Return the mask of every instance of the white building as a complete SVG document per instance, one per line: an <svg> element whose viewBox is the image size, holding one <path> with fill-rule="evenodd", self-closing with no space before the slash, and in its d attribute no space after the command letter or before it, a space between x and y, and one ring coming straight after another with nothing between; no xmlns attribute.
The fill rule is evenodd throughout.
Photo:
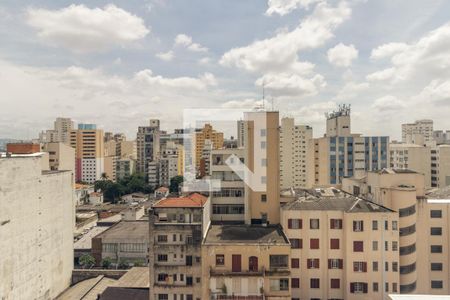
<svg viewBox="0 0 450 300"><path fill-rule="evenodd" d="M43 170L41 153L0 158L0 253L0 299L54 299L70 285L73 266L73 231L75 224L75 217L73 195L73 179L70 171L55 171Z"/></svg>
<svg viewBox="0 0 450 300"><path fill-rule="evenodd" d="M402 140L403 142L407 142L411 137L411 136L419 134L419 135L423 135L425 142L432 141L433 139L433 122L434 121L425 119L423 120L418 120L413 123L402 124Z"/></svg>
<svg viewBox="0 0 450 300"><path fill-rule="evenodd" d="M314 182L314 164L314 154L312 144L313 131L311 127L306 125L295 125L293 118L282 118L281 122L280 139L280 189L292 188L309 188L313 186Z"/></svg>

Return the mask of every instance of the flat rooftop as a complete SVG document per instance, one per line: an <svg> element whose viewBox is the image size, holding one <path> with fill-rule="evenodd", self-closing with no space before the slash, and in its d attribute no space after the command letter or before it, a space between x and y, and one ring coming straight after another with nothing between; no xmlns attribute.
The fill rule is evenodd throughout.
<svg viewBox="0 0 450 300"><path fill-rule="evenodd" d="M282 210L311 210L357 212L392 212L394 211L375 203L339 190L335 188L326 188L322 189L312 189L308 190L304 189L296 189L296 200L289 202L282 206Z"/></svg>
<svg viewBox="0 0 450 300"><path fill-rule="evenodd" d="M409 169L388 168L383 168L385 169L374 171L369 171L371 172L381 174L417 174L417 172Z"/></svg>
<svg viewBox="0 0 450 300"><path fill-rule="evenodd" d="M121 221L103 232L97 235L96 238L109 239L140 239L143 241L149 240L149 225L147 221Z"/></svg>
<svg viewBox="0 0 450 300"><path fill-rule="evenodd" d="M204 242L206 244L268 244L266 245L275 244L289 244L289 243L280 226L276 225L269 225L266 227L259 225L212 225L208 231L207 235Z"/></svg>
<svg viewBox="0 0 450 300"><path fill-rule="evenodd" d="M450 199L450 186L445 186L447 187L439 188L435 188L431 190L430 190L426 193L426 197L430 199Z"/></svg>
<svg viewBox="0 0 450 300"><path fill-rule="evenodd" d="M82 238L75 242L74 245L74 249L91 249L92 247L92 238L105 231L109 228L105 226L100 227L96 226L95 226L82 236Z"/></svg>

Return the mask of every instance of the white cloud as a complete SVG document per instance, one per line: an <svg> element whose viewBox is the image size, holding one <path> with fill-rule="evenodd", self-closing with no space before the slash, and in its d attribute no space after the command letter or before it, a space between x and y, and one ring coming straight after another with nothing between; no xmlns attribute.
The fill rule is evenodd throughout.
<svg viewBox="0 0 450 300"><path fill-rule="evenodd" d="M312 14L304 19L297 28L289 32L282 32L273 37L264 40L256 41L248 46L231 49L222 56L220 62L223 66L236 67L251 72L285 72L298 62L298 53L300 50L313 49L321 46L333 37L333 31L342 23L350 17L351 13L351 9L344 0L335 7L333 7L326 3L319 3Z"/></svg>
<svg viewBox="0 0 450 300"><path fill-rule="evenodd" d="M323 1L324 0L268 0L268 8L266 12L266 15L270 16L274 14L278 14L282 16L285 15L298 8L304 8L308 9L310 5Z"/></svg>
<svg viewBox="0 0 450 300"><path fill-rule="evenodd" d="M263 102L262 100L250 99L244 99L242 100L234 100L228 101L222 104L221 107L231 109L229 108L240 109L251 109L262 106Z"/></svg>
<svg viewBox="0 0 450 300"><path fill-rule="evenodd" d="M198 60L199 64L204 65L206 65L210 63L211 61L212 60L208 57L203 57L205 58L202 58Z"/></svg>
<svg viewBox="0 0 450 300"><path fill-rule="evenodd" d="M403 101L394 96L390 95L387 95L382 97L375 100L371 107L381 112L390 112L405 108L407 104Z"/></svg>
<svg viewBox="0 0 450 300"><path fill-rule="evenodd" d="M144 38L149 32L142 19L114 5L110 4L102 8L97 8L91 9L83 5L77 5L73 4L59 10L53 10L29 8L26 16L28 24L37 30L39 38L53 45L64 47L72 51L82 53L103 51L109 48L124 45Z"/></svg>
<svg viewBox="0 0 450 300"><path fill-rule="evenodd" d="M319 125L323 125L325 118L324 116L326 112L329 112L337 107L336 103L332 101L328 101L326 102L321 102L315 103L308 105L303 105L297 110L290 111L291 114L296 116L296 118L300 119L302 124Z"/></svg>
<svg viewBox="0 0 450 300"><path fill-rule="evenodd" d="M347 46L341 43L328 50L327 54L328 60L330 63L336 66L341 67L349 67L352 63L352 61L358 57L358 50L352 45Z"/></svg>
<svg viewBox="0 0 450 300"><path fill-rule="evenodd" d="M308 96L313 96L318 94L320 90L326 86L326 83L322 75L316 74L311 77L304 77L297 74L289 73L270 73L265 75L258 79L255 83L256 85L261 86L265 83L265 88L269 91L271 95L276 96L293 96L297 97Z"/></svg>
<svg viewBox="0 0 450 300"><path fill-rule="evenodd" d="M197 43L193 43L192 37L189 36L185 34L178 34L175 39L174 44L176 46L181 46L185 47L189 50L195 52L207 52L208 50L209 49Z"/></svg>
<svg viewBox="0 0 450 300"><path fill-rule="evenodd" d="M172 61L174 57L174 53L171 49L170 51L166 52L157 53L156 56L160 59L164 61Z"/></svg>
<svg viewBox="0 0 450 300"><path fill-rule="evenodd" d="M430 84L426 86L418 96L417 99L423 103L427 104L442 105L450 105L450 80L437 79L430 82ZM436 106L437 109L440 109L440 106Z"/></svg>
<svg viewBox="0 0 450 300"><path fill-rule="evenodd" d="M358 83L351 81L347 83L344 86L338 93L334 99L338 101L344 101L357 97L360 93L368 90L370 86L370 84L366 82L360 83Z"/></svg>
<svg viewBox="0 0 450 300"><path fill-rule="evenodd" d="M416 86L419 84L428 83L431 78L448 78L450 75L450 52L447 50L450 49L450 22L430 32L415 43L407 44L389 44L383 45L375 49L373 53L376 57L386 57L391 56L391 67L368 75L367 78L379 80L389 80L393 84L406 82L411 86Z"/></svg>
<svg viewBox="0 0 450 300"><path fill-rule="evenodd" d="M408 48L408 45L403 43L389 43L380 46L372 50L371 54L371 58L374 59L380 59L384 58L391 57L396 54L405 50Z"/></svg>

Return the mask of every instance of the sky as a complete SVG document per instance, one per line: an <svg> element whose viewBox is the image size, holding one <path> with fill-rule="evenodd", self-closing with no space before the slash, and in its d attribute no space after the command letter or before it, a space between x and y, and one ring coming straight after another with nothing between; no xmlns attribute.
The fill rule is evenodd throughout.
<svg viewBox="0 0 450 300"><path fill-rule="evenodd" d="M438 0L201 0L51 1L1 0L0 5L0 138L30 139L37 137L39 131L52 128L55 117L70 117L78 123L95 123L106 131L121 132L134 139L138 126L147 125L150 118L160 119L162 128L170 131L181 126L184 108L233 108L250 109L262 104L262 91L264 86L266 107L279 110L281 116L295 117L296 123L311 125L315 136L322 136L325 129L325 113L344 103L352 105L352 132L368 135L388 135L395 139L401 136L401 124L419 119L433 119L435 129L450 129L450 1Z"/></svg>

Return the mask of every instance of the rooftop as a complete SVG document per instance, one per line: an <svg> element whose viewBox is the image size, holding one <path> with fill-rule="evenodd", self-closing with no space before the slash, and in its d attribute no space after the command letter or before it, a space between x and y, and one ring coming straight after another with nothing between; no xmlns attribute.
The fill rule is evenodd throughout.
<svg viewBox="0 0 450 300"><path fill-rule="evenodd" d="M289 243L280 226L276 225L269 225L265 227L260 225L212 225L209 229L204 243L207 244L266 244L289 244Z"/></svg>
<svg viewBox="0 0 450 300"><path fill-rule="evenodd" d="M194 193L184 197L172 198L168 198L162 199L157 202L153 205L153 207L158 208L184 208L199 207L203 207L205 203L206 203L208 198L198 193Z"/></svg>
<svg viewBox="0 0 450 300"><path fill-rule="evenodd" d="M119 239L123 238L130 239L140 239L143 241L148 240L149 236L149 226L147 221L121 221L103 232L97 235L96 238L109 239Z"/></svg>
<svg viewBox="0 0 450 300"><path fill-rule="evenodd" d="M97 298L100 300L148 300L149 298L149 289L147 288L133 288L113 287L109 287L105 289L105 291Z"/></svg>
<svg viewBox="0 0 450 300"><path fill-rule="evenodd" d="M378 204L350 194L334 188L325 188L327 189L305 190L300 189L296 190L296 200L288 203L282 206L282 210L304 210L341 211L354 213L359 212L394 212L391 210Z"/></svg>
<svg viewBox="0 0 450 300"><path fill-rule="evenodd" d="M74 243L74 249L91 249L92 247L92 238L103 232L109 228L107 227L103 227L95 226L81 237L81 239L80 239Z"/></svg>
<svg viewBox="0 0 450 300"><path fill-rule="evenodd" d="M389 168L383 168L382 170L370 171L371 172L381 174L417 174L417 172L409 169L405 169Z"/></svg>
<svg viewBox="0 0 450 300"><path fill-rule="evenodd" d="M450 199L450 186L445 186L447 187L440 188L436 188L428 191L427 195L426 193L427 198L432 199Z"/></svg>

